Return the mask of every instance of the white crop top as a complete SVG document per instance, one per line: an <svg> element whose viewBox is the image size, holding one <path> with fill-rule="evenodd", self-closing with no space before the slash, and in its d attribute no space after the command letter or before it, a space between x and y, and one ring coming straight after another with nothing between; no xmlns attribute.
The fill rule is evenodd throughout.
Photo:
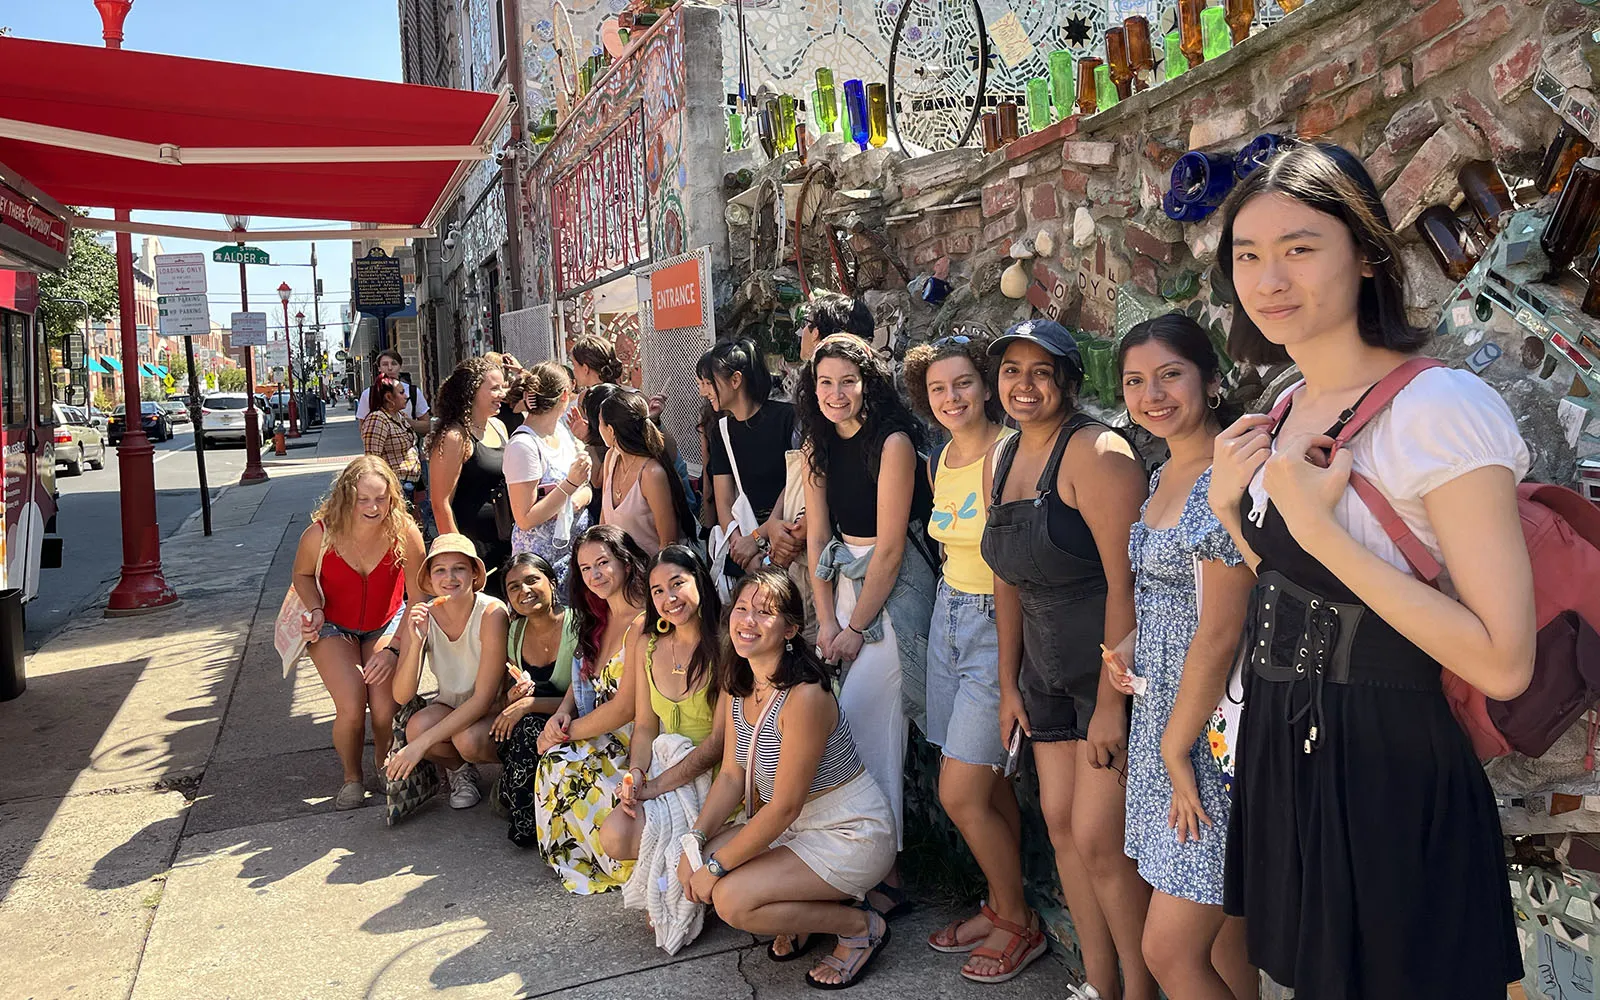
<svg viewBox="0 0 1600 1000"><path fill-rule="evenodd" d="M1468 370L1436 368L1423 371L1380 413L1349 441L1354 469L1373 481L1421 543L1444 564L1437 537L1428 521L1423 497L1438 487L1476 469L1495 464L1510 469L1518 482L1527 474L1531 460L1511 410L1496 390ZM1404 558L1353 489L1347 488L1335 508L1336 519L1366 548L1398 568L1410 572ZM1267 497L1261 469L1250 483L1252 519L1262 515ZM1447 568L1439 583L1451 594Z"/></svg>

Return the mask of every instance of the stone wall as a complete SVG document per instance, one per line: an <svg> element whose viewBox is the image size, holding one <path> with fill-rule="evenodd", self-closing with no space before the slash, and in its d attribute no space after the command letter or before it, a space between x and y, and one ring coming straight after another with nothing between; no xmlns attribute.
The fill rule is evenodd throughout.
<svg viewBox="0 0 1600 1000"><path fill-rule="evenodd" d="M1571 365L1548 366L1536 351L1521 365L1526 332L1501 310L1456 323L1444 307L1461 294L1418 241L1410 225L1428 205L1460 203L1455 174L1470 159L1493 159L1522 206L1549 213L1522 184L1534 171L1560 120L1531 90L1541 63L1570 87L1590 87L1600 48L1589 34L1600 24L1600 12L1567 0L1316 0L1216 59L1093 116L1068 118L988 156L965 149L893 163L885 178L885 207L898 251L913 271L947 276L955 291L940 309L908 308L914 339L966 322L995 329L1031 314L1051 314L1084 331L1109 339L1146 317L1179 308L1210 326L1218 343L1224 342L1229 309L1212 295L1207 273L1213 263L1221 224L1216 214L1198 225L1173 222L1160 209L1173 163L1188 149L1232 153L1260 132L1326 138L1360 154L1383 192L1384 202L1403 239L1411 317L1420 326L1443 325L1432 352L1458 362L1491 339L1504 353L1481 373L1510 399L1536 455L1534 476L1570 482L1579 455L1600 453L1600 438L1585 434L1575 448L1557 420L1557 404L1574 380ZM1042 231L1053 250L1024 261L1034 280L1025 299L1008 299L994 288L997 272ZM1250 402L1281 380L1275 372L1243 372L1236 394Z"/></svg>

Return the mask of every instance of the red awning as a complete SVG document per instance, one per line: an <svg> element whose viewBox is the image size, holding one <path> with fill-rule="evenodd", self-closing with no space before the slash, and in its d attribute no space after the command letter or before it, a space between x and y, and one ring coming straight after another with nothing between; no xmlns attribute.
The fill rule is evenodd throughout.
<svg viewBox="0 0 1600 1000"><path fill-rule="evenodd" d="M512 107L509 92L483 93L383 82L123 50L0 37L0 159L61 203L93 207L341 220L431 228L471 166L489 156Z"/></svg>

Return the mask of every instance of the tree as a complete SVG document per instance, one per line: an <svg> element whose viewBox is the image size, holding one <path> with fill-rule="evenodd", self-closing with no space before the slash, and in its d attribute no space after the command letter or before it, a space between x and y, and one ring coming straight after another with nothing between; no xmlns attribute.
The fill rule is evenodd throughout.
<svg viewBox="0 0 1600 1000"><path fill-rule="evenodd" d="M245 371L241 368L223 368L217 373L218 389L223 392L244 392L246 385Z"/></svg>
<svg viewBox="0 0 1600 1000"><path fill-rule="evenodd" d="M41 320L47 333L59 336L82 329L84 308L79 302L62 300L79 299L87 303L91 320L104 321L118 314L118 297L115 255L95 239L93 231L75 228L71 232L68 262L62 272L40 276Z"/></svg>

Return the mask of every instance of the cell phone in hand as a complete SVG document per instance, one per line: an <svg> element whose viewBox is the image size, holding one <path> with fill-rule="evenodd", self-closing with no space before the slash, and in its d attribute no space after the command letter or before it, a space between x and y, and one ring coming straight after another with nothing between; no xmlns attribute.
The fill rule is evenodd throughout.
<svg viewBox="0 0 1600 1000"><path fill-rule="evenodd" d="M1014 723L1009 742L1003 775L1008 778L1013 776L1018 772L1023 742L1023 731L1019 723Z"/></svg>
<svg viewBox="0 0 1600 1000"><path fill-rule="evenodd" d="M688 860L691 871L698 871L703 865L701 846L697 838L692 834L685 834L679 839L683 854Z"/></svg>

